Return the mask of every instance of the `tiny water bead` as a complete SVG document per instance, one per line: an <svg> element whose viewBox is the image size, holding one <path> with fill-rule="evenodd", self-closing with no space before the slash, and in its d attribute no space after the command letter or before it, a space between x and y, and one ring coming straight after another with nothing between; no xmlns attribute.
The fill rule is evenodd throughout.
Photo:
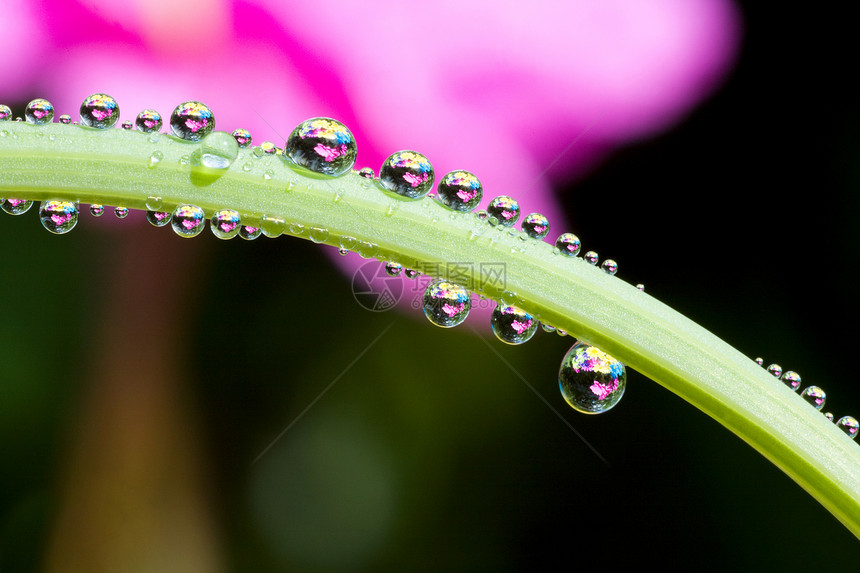
<svg viewBox="0 0 860 573"><path fill-rule="evenodd" d="M116 123L120 114L120 109L116 100L109 95L102 93L98 93L88 96L81 104L80 109L81 123L86 126L101 129L105 129L113 127Z"/></svg>
<svg viewBox="0 0 860 573"><path fill-rule="evenodd" d="M476 176L470 172L459 170L447 173L440 180L437 186L436 200L443 205L455 211L469 212L476 208L482 199L483 190L482 185Z"/></svg>
<svg viewBox="0 0 860 573"><path fill-rule="evenodd" d="M392 261L388 261L385 266L385 272L390 276L395 277L400 275L403 270L403 266L400 264Z"/></svg>
<svg viewBox="0 0 860 573"><path fill-rule="evenodd" d="M416 270L407 268L404 268L403 273L404 276L408 279L413 279L417 277L420 273Z"/></svg>
<svg viewBox="0 0 860 573"><path fill-rule="evenodd" d="M599 259L598 253L594 251L589 251L584 254L583 258L587 263L592 265L596 265Z"/></svg>
<svg viewBox="0 0 860 573"><path fill-rule="evenodd" d="M232 135L222 131L215 131L203 137L200 158L200 163L206 168L221 170L228 169L238 156L239 150L239 146L236 140Z"/></svg>
<svg viewBox="0 0 860 573"><path fill-rule="evenodd" d="M547 217L539 213L531 213L524 218L521 225L522 230L530 237L536 239L543 239L548 235L550 228L549 221Z"/></svg>
<svg viewBox="0 0 860 573"><path fill-rule="evenodd" d="M432 189L434 181L434 170L428 159L423 155L414 151L405 150L396 152L388 157L383 163L379 173L379 181L383 188L405 198L412 199L421 199Z"/></svg>
<svg viewBox="0 0 860 573"><path fill-rule="evenodd" d="M626 369L624 364L597 348L582 342L578 342L569 349L562 362L559 372L559 388L564 399L571 407L580 412L590 414L606 412L617 404L623 395L626 387Z"/></svg>
<svg viewBox="0 0 860 573"><path fill-rule="evenodd" d="M358 175L366 179L373 179L375 176L373 169L369 167L363 167L358 171Z"/></svg>
<svg viewBox="0 0 860 573"><path fill-rule="evenodd" d="M127 130L132 130L134 126L133 127L133 123L129 120L126 120L122 122L121 127L122 129Z"/></svg>
<svg viewBox="0 0 860 573"><path fill-rule="evenodd" d="M156 227L161 227L165 226L171 222L172 213L167 212L150 210L146 210L146 218L149 223Z"/></svg>
<svg viewBox="0 0 860 573"><path fill-rule="evenodd" d="M793 371L787 371L781 375L773 373L774 375L778 377L792 390L797 391L801 384L801 378L799 374Z"/></svg>
<svg viewBox="0 0 860 573"><path fill-rule="evenodd" d="M834 416L831 412L827 412L823 414L830 422L833 422L835 417Z"/></svg>
<svg viewBox="0 0 860 573"><path fill-rule="evenodd" d="M206 219L202 208L188 204L177 206L172 215L171 225L175 233L181 237L188 238L194 237L200 234L205 226Z"/></svg>
<svg viewBox="0 0 860 573"><path fill-rule="evenodd" d="M39 213L41 223L45 229L54 234L63 234L67 233L73 229L77 223L79 214L78 205L72 201L60 200L55 199L42 202Z"/></svg>
<svg viewBox="0 0 860 573"><path fill-rule="evenodd" d="M59 123L66 125L70 124L72 120L71 116L67 114L61 114L58 119Z"/></svg>
<svg viewBox="0 0 860 573"><path fill-rule="evenodd" d="M618 264L612 259L605 259L601 264L601 269L608 274L613 275L617 274L618 268Z"/></svg>
<svg viewBox="0 0 860 573"><path fill-rule="evenodd" d="M27 122L33 124L40 125L52 122L54 114L54 107L49 101L41 98L37 98L29 102L25 109L25 117Z"/></svg>
<svg viewBox="0 0 860 573"><path fill-rule="evenodd" d="M284 149L284 154L297 165L316 173L332 176L339 176L349 171L355 163L357 152L357 146L353 135L345 125L338 121L330 118L319 117L307 120L298 125L287 138Z"/></svg>
<svg viewBox="0 0 860 573"><path fill-rule="evenodd" d="M242 239L247 240L254 240L258 238L262 233L262 229L258 227L248 226L242 226L239 231L239 235Z"/></svg>
<svg viewBox="0 0 860 573"><path fill-rule="evenodd" d="M214 130L215 122L214 114L211 109L203 103L196 101L188 101L180 104L175 108L170 118L170 127L172 132L175 136L188 141L199 141Z"/></svg>
<svg viewBox="0 0 860 573"><path fill-rule="evenodd" d="M516 345L525 343L532 338L537 330L539 322L530 314L515 306L499 303L492 313L491 320L491 328L498 339L507 344Z"/></svg>
<svg viewBox="0 0 860 573"><path fill-rule="evenodd" d="M129 214L129 209L125 207L121 206L116 206L114 210L114 214L118 219L122 219L126 218Z"/></svg>
<svg viewBox="0 0 860 573"><path fill-rule="evenodd" d="M564 233L558 237L555 244L557 251L566 256L571 257L575 257L579 252L581 248L581 243L578 237L571 233Z"/></svg>
<svg viewBox="0 0 860 573"><path fill-rule="evenodd" d="M210 220L210 228L213 234L220 239L228 240L233 238L239 234L241 226L240 214L236 211L231 209L222 209L213 214Z"/></svg>
<svg viewBox="0 0 860 573"><path fill-rule="evenodd" d="M163 124L163 120L161 114L157 111L153 109L143 109L137 116L135 120L135 128L139 131L145 133L155 133L159 132Z"/></svg>
<svg viewBox="0 0 860 573"><path fill-rule="evenodd" d="M242 128L238 128L231 133L240 148L245 148L249 147L252 141L252 137L250 132L246 129Z"/></svg>
<svg viewBox="0 0 860 573"><path fill-rule="evenodd" d="M105 209L103 205L99 204L90 204L90 212L93 217L101 217L104 213Z"/></svg>
<svg viewBox="0 0 860 573"><path fill-rule="evenodd" d="M520 208L518 202L510 197L505 195L496 197L490 201L487 207L487 212L489 216L495 218L499 224L505 227L510 227L514 225L518 219L520 214Z"/></svg>
<svg viewBox="0 0 860 573"><path fill-rule="evenodd" d="M159 150L156 150L151 153L148 163L148 168L151 169L155 167L163 160L164 156L163 152Z"/></svg>
<svg viewBox="0 0 860 573"><path fill-rule="evenodd" d="M820 387L814 386L809 386L801 392L800 396L817 410L821 410L825 404L826 398L826 394Z"/></svg>
<svg viewBox="0 0 860 573"><path fill-rule="evenodd" d="M857 435L860 430L860 422L852 416L843 416L836 422L836 426L848 435L852 439L856 438Z"/></svg>
<svg viewBox="0 0 860 573"><path fill-rule="evenodd" d="M4 104L0 104L0 121L11 121L13 116L12 110L8 106Z"/></svg>
<svg viewBox="0 0 860 573"><path fill-rule="evenodd" d="M20 215L25 213L33 206L33 201L15 198L6 198L0 207L7 213L11 215Z"/></svg>
<svg viewBox="0 0 860 573"><path fill-rule="evenodd" d="M440 327L449 328L461 324L467 317L471 308L471 297L469 292L462 286L443 280L436 280L428 285L423 296L423 310L425 315L431 323Z"/></svg>

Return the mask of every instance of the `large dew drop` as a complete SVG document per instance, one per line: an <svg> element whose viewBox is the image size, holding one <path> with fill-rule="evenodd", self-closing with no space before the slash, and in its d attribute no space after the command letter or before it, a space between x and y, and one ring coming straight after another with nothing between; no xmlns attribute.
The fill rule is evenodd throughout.
<svg viewBox="0 0 860 573"><path fill-rule="evenodd" d="M525 343L532 338L537 330L539 322L530 314L515 306L499 303L492 313L491 322L492 330L499 340L507 344L516 345Z"/></svg>
<svg viewBox="0 0 860 573"><path fill-rule="evenodd" d="M402 197L410 199L421 199L432 189L434 181L434 170L428 159L423 155L417 152L408 150L394 153L385 160L379 172L379 183L386 189Z"/></svg>
<svg viewBox="0 0 860 573"><path fill-rule="evenodd" d="M165 226L171 222L172 213L160 211L151 210L147 210L146 214L146 218L149 223L154 226L159 228Z"/></svg>
<svg viewBox="0 0 860 573"><path fill-rule="evenodd" d="M860 422L855 418L851 416L844 416L836 422L836 426L848 435L851 439L855 439L860 429Z"/></svg>
<svg viewBox="0 0 860 573"><path fill-rule="evenodd" d="M296 164L313 172L331 176L339 176L349 171L356 162L357 147L354 137L347 127L339 121L328 118L312 118L301 123L292 131L285 143L284 154Z"/></svg>
<svg viewBox="0 0 860 573"><path fill-rule="evenodd" d="M436 280L428 285L423 296L423 309L425 315L431 323L444 328L454 327L462 323L467 317L471 308L471 299L469 291L459 285L443 280Z"/></svg>
<svg viewBox="0 0 860 573"><path fill-rule="evenodd" d="M233 238L239 233L241 226L241 220L238 212L231 209L223 209L216 212L212 217L210 221L210 228L213 234L220 239L228 240Z"/></svg>
<svg viewBox="0 0 860 573"><path fill-rule="evenodd" d="M626 370L624 364L597 348L578 341L565 355L559 371L559 386L562 396L571 407L580 412L590 414L606 412L619 402L626 388Z"/></svg>
<svg viewBox="0 0 860 573"><path fill-rule="evenodd" d="M443 205L455 211L469 212L476 208L482 199L483 190L482 185L476 176L470 172L459 170L448 173L442 177L437 186L437 201Z"/></svg>
<svg viewBox="0 0 860 573"><path fill-rule="evenodd" d="M72 201L60 200L50 200L42 202L39 213L41 223L45 229L55 234L63 234L67 233L73 229L77 223L79 214L78 205Z"/></svg>
<svg viewBox="0 0 860 573"><path fill-rule="evenodd" d="M524 218L520 228L530 237L536 239L543 239L549 233L550 227L548 218L540 213L531 213Z"/></svg>
<svg viewBox="0 0 860 573"><path fill-rule="evenodd" d="M54 107L50 102L41 98L32 100L28 103L25 109L25 118L28 123L39 125L49 123L52 121L54 114Z"/></svg>
<svg viewBox="0 0 860 573"><path fill-rule="evenodd" d="M105 129L113 127L116 123L120 114L120 109L116 100L109 95L102 93L95 93L83 100L80 107L81 123L86 126L101 129Z"/></svg>
<svg viewBox="0 0 860 573"><path fill-rule="evenodd" d="M0 104L0 121L11 121L13 116L12 110L8 106L4 104Z"/></svg>
<svg viewBox="0 0 860 573"><path fill-rule="evenodd" d="M805 388L801 393L801 397L817 410L821 410L825 404L826 398L826 393L819 387L814 385Z"/></svg>
<svg viewBox="0 0 860 573"><path fill-rule="evenodd" d="M181 104L176 107L171 115L170 122L171 131L175 136L188 141L200 141L214 130L215 122L214 114L210 108L201 102L193 101L189 101Z"/></svg>
<svg viewBox="0 0 860 573"><path fill-rule="evenodd" d="M157 111L153 109L143 109L137 116L135 120L135 129L144 133L149 133L158 132L161 128L163 124L163 120L161 114Z"/></svg>
<svg viewBox="0 0 860 573"><path fill-rule="evenodd" d="M580 252L581 246L581 241L577 236L571 233L563 233L557 239L555 245L558 252L565 256L574 257Z"/></svg>
<svg viewBox="0 0 860 573"><path fill-rule="evenodd" d="M231 134L221 131L215 131L204 137L202 143L200 162L204 167L220 170L228 169L238 156L239 150L239 146L236 140Z"/></svg>
<svg viewBox="0 0 860 573"><path fill-rule="evenodd" d="M203 209L193 205L179 205L174 211L171 220L171 225L175 233L181 237L189 238L194 237L200 234L205 226L206 221Z"/></svg>
<svg viewBox="0 0 860 573"><path fill-rule="evenodd" d="M487 212L489 216L495 218L499 224L505 227L510 227L514 225L520 216L520 208L518 202L509 196L498 196L491 200L487 207Z"/></svg>

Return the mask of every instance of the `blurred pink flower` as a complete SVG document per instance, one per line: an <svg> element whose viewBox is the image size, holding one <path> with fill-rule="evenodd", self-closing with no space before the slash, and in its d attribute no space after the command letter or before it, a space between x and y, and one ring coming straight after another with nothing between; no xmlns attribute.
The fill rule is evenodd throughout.
<svg viewBox="0 0 860 573"><path fill-rule="evenodd" d="M279 145L296 124L312 116L331 116L344 122L358 138L358 164L377 170L385 157L396 150L413 149L426 154L438 176L455 169L472 170L484 183L484 204L496 195L509 194L519 200L524 214L536 211L548 215L556 233L564 230L565 220L551 191L551 178L575 178L616 146L656 133L679 121L716 86L732 64L738 44L739 15L731 0L536 0L527 4L484 0L453 2L284 2L280 0L127 0L68 0L60 2L13 0L0 24L1 101L36 95L52 100L58 113L76 114L82 98L98 90L115 96L125 120L148 106L168 115L179 102L198 98L214 110L218 129L248 128L257 143L269 139Z"/></svg>

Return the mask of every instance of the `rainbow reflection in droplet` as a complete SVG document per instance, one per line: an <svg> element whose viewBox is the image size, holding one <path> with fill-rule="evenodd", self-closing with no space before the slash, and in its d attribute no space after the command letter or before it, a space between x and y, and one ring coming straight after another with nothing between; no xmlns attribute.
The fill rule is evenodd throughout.
<svg viewBox="0 0 860 573"><path fill-rule="evenodd" d="M413 151L406 150L397 152L388 157L383 163L379 173L379 182L385 189L408 199L421 199L432 189L434 181L434 170L428 159L420 153Z"/></svg>
<svg viewBox="0 0 860 573"><path fill-rule="evenodd" d="M425 315L431 323L444 328L454 327L462 323L467 317L471 309L471 297L469 291L459 285L443 280L436 280L428 285L423 296L423 310Z"/></svg>
<svg viewBox="0 0 860 573"><path fill-rule="evenodd" d="M319 117L307 120L298 125L287 138L284 149L284 154L296 164L313 172L331 176L339 176L349 171L355 163L357 154L357 146L353 135L345 125L338 121L330 118Z"/></svg>
<svg viewBox="0 0 860 573"><path fill-rule="evenodd" d="M614 407L622 397L626 387L626 369L623 363L597 348L582 342L578 342L572 346L563 359L559 372L559 387L562 395L569 405L576 410L584 413L593 414L605 412Z"/></svg>
<svg viewBox="0 0 860 573"><path fill-rule="evenodd" d="M443 205L455 211L470 212L481 202L483 191L482 184L475 175L467 171L458 170L447 173L440 180L437 186L436 200Z"/></svg>
<svg viewBox="0 0 860 573"><path fill-rule="evenodd" d="M507 344L516 345L525 343L532 338L537 330L539 322L530 314L516 306L499 303L492 313L491 320L491 328L498 339Z"/></svg>

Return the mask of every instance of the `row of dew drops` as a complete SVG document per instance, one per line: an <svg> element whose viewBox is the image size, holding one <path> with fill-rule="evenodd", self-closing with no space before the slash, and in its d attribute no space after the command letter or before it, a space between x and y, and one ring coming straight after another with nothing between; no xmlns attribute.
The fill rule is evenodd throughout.
<svg viewBox="0 0 860 573"><path fill-rule="evenodd" d="M431 194L435 179L434 169L425 155L409 150L394 153L384 161L377 178L368 166L357 171L360 176L375 181L384 192L401 199L419 200L430 194L440 204L456 212L474 212L477 218L498 229L512 229L521 216L519 202L506 195L493 198L485 210L475 210L483 197L483 188L477 176L462 169L445 174L438 182L435 195ZM575 343L564 356L559 371L559 388L566 402L577 411L592 414L606 412L619 402L626 387L626 365L599 349L580 341ZM282 150L269 141L253 148L254 156L278 155L288 164L336 178L352 171L358 150L353 135L345 125L331 118L315 118L303 122L290 133ZM240 148L251 147L251 133L241 128L230 133L214 131L215 117L209 107L195 100L177 105L169 119L171 134L183 140L200 143L200 164L212 170L227 170L238 157ZM430 282L423 293L423 312L430 322L445 329L464 323L471 309L471 294L466 288L443 278ZM539 322L533 315L512 304L503 296L491 315L491 327L495 335L505 344L518 345L532 339L540 323L545 331L566 335L564 331ZM220 239L243 238L251 241L262 235L278 237L286 227L283 220L264 217L254 226L242 224L238 211L222 208L209 218L211 232ZM180 205L171 212L161 211L161 198L147 198L147 221L158 227L169 225L181 238L200 235L207 222L203 209L191 204ZM114 128L121 112L115 98L99 92L86 98L80 106L81 124L98 129ZM61 235L75 228L80 210L75 202L56 199L41 202L40 221L48 231ZM164 122L158 111L146 108L134 120L121 123L122 129L158 134ZM521 219L522 239L542 240L549 235L550 224L546 216L534 212ZM25 122L40 125L52 122L55 109L46 99L34 99L25 108ZM554 253L577 259L582 245L576 235L567 232L556 237ZM0 209L16 216L30 210L31 200L0 197ZM768 369L796 391L800 383L800 377L773 364ZM811 385L800 395L818 409L823 408L824 391ZM418 273L390 260L385 266L387 275L414 278ZM860 428L856 419L846 415L836 423L853 439ZM619 266L613 259L605 259L600 266L608 275L616 275ZM317 243L325 241L329 234L323 229L310 229L309 238ZM598 253L588 250L580 259L597 266ZM13 119L11 108L0 104L0 121ZM92 216L101 216L106 208L96 204L89 206ZM114 214L121 219L128 215L128 208L117 206ZM351 240L341 246L340 253L345 255L355 241ZM153 155L150 159L150 168L164 158ZM60 123L71 124L71 116L61 115ZM290 225L291 232L300 235L303 229ZM0 136L9 133L0 128Z"/></svg>
<svg viewBox="0 0 860 573"><path fill-rule="evenodd" d="M778 364L774 363L766 366L766 371L781 381L790 389L796 392L801 388L801 377L797 372L790 370L785 370ZM814 384L804 388L800 393L800 397L818 411L822 411L826 400L826 394L824 390ZM847 415L841 417L835 422L836 426L853 439L860 433L860 422L853 416ZM829 421L834 422L835 416L830 412L822 412ZM755 361L758 365L764 367L764 359L758 356Z"/></svg>

